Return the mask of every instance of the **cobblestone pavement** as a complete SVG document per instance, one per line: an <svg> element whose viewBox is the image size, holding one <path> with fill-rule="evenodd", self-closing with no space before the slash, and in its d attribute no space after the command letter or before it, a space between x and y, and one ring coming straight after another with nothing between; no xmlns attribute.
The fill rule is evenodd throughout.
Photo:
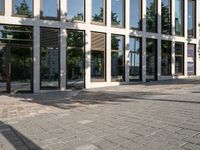
<svg viewBox="0 0 200 150"><path fill-rule="evenodd" d="M196 78L185 80L162 81L143 84L131 85L124 85L117 87L111 87L86 90L58 92L47 92L39 95L29 94L5 95L0 95L0 150L79 150L200 150L200 78Z"/></svg>

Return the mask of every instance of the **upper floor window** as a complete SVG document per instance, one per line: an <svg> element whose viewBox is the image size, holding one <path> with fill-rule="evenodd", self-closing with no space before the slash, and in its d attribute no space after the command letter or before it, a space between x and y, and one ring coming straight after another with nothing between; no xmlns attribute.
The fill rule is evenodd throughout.
<svg viewBox="0 0 200 150"><path fill-rule="evenodd" d="M161 11L162 25L161 27L163 35L164 34L171 34L171 0L162 0L161 3Z"/></svg>
<svg viewBox="0 0 200 150"><path fill-rule="evenodd" d="M92 22L96 22L101 24L105 24L105 1L103 0L92 0Z"/></svg>
<svg viewBox="0 0 200 150"><path fill-rule="evenodd" d="M184 1L182 0L176 0L175 3L175 34L180 36L184 36Z"/></svg>
<svg viewBox="0 0 200 150"><path fill-rule="evenodd" d="M33 1L31 0L14 0L13 3L13 15L18 16L32 17L33 15Z"/></svg>
<svg viewBox="0 0 200 150"><path fill-rule="evenodd" d="M196 36L195 31L196 33L196 1L194 0L188 0L188 37L192 37L195 38Z"/></svg>
<svg viewBox="0 0 200 150"><path fill-rule="evenodd" d="M76 20L80 21L84 21L84 8L85 10L84 5L84 0L67 0L67 20L71 20L72 21Z"/></svg>
<svg viewBox="0 0 200 150"><path fill-rule="evenodd" d="M146 3L147 3L146 6L146 28L147 32L157 32L157 0L147 0Z"/></svg>
<svg viewBox="0 0 200 150"><path fill-rule="evenodd" d="M142 12L142 7L141 0L130 0L130 25L131 29L137 29L141 30L142 28L142 14L141 16Z"/></svg>
<svg viewBox="0 0 200 150"><path fill-rule="evenodd" d="M0 0L0 15L3 15L4 13L4 0Z"/></svg>
<svg viewBox="0 0 200 150"><path fill-rule="evenodd" d="M59 13L59 8L60 10L59 4L59 0L41 0L41 16L42 18L51 19L58 19L60 14Z"/></svg>
<svg viewBox="0 0 200 150"><path fill-rule="evenodd" d="M112 0L112 6L111 17L111 21L113 26L124 27L125 18L124 11L124 7L125 1L123 0Z"/></svg>

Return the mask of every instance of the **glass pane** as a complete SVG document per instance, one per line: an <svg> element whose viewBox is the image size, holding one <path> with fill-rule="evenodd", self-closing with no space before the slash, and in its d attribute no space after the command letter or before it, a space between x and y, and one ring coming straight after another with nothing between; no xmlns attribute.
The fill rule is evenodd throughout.
<svg viewBox="0 0 200 150"><path fill-rule="evenodd" d="M196 22L196 14L195 16L196 12L196 4L195 0L188 0L188 37L194 37L196 36L195 32L196 32L195 28L196 24L195 26Z"/></svg>
<svg viewBox="0 0 200 150"><path fill-rule="evenodd" d="M14 9L13 7L14 13L16 15L24 15L30 17L33 15L32 12L33 7L32 4L32 0L14 0L14 6L13 4Z"/></svg>
<svg viewBox="0 0 200 150"><path fill-rule="evenodd" d="M59 48L49 47L42 47L41 50L40 58L41 60L40 72L41 76L41 87L59 87L59 65L60 67L59 58L60 52Z"/></svg>
<svg viewBox="0 0 200 150"><path fill-rule="evenodd" d="M112 25L115 26L124 27L124 0L112 0L112 6L111 17Z"/></svg>
<svg viewBox="0 0 200 150"><path fill-rule="evenodd" d="M146 75L147 80L156 80L157 74L157 40L151 39L147 39L146 44Z"/></svg>
<svg viewBox="0 0 200 150"><path fill-rule="evenodd" d="M0 16L3 12L3 0L0 0Z"/></svg>
<svg viewBox="0 0 200 150"><path fill-rule="evenodd" d="M8 71L7 68L7 62L8 64L6 57L7 59L6 52L6 48L4 47L0 47L0 93L2 92L6 92L7 89L6 88L7 75Z"/></svg>
<svg viewBox="0 0 200 150"><path fill-rule="evenodd" d="M141 17L142 19L141 15L142 9L141 4L141 0L130 0L130 25L132 29L140 29L141 31L142 25L142 21Z"/></svg>
<svg viewBox="0 0 200 150"><path fill-rule="evenodd" d="M183 0L176 0L175 3L175 29L176 35L184 36L183 35L184 31L183 32L184 28L183 30L184 24L184 17L183 19L184 5Z"/></svg>
<svg viewBox="0 0 200 150"><path fill-rule="evenodd" d="M91 76L93 80L104 79L105 81L104 76L104 52L102 51L91 51Z"/></svg>
<svg viewBox="0 0 200 150"><path fill-rule="evenodd" d="M129 66L129 77L130 81L139 80L141 79L141 52L142 48L141 47L141 40L142 39L138 38L131 37L130 40L130 45L129 60L130 65Z"/></svg>
<svg viewBox="0 0 200 150"><path fill-rule="evenodd" d="M161 74L164 75L171 75L171 42L169 41L162 41L161 46L161 57L162 55L161 62Z"/></svg>
<svg viewBox="0 0 200 150"><path fill-rule="evenodd" d="M162 0L161 7L162 5L162 14L161 12L162 16L161 14L162 20L162 33L165 34L171 34L171 0Z"/></svg>
<svg viewBox="0 0 200 150"><path fill-rule="evenodd" d="M67 0L67 18L68 20L72 20L72 21L74 20L78 20L83 21L84 19L84 0Z"/></svg>
<svg viewBox="0 0 200 150"><path fill-rule="evenodd" d="M84 86L84 45L83 47L84 39L84 32L68 31L67 34L68 35L67 40L68 45L67 50L67 86L72 86L78 88L80 88Z"/></svg>
<svg viewBox="0 0 200 150"><path fill-rule="evenodd" d="M52 17L57 18L58 16L58 0L42 0L42 16L45 17Z"/></svg>
<svg viewBox="0 0 200 150"><path fill-rule="evenodd" d="M175 73L178 75L183 75L184 73L184 44L182 43L176 43L175 46Z"/></svg>
<svg viewBox="0 0 200 150"><path fill-rule="evenodd" d="M98 22L102 22L103 24L104 20L104 0L92 0L92 21Z"/></svg>
<svg viewBox="0 0 200 150"><path fill-rule="evenodd" d="M111 58L111 68L112 80L119 81L124 81L124 36L114 36L113 34L111 41L112 39L111 44L112 49Z"/></svg>
<svg viewBox="0 0 200 150"><path fill-rule="evenodd" d="M146 23L147 27L146 28L147 32L157 32L157 0L147 0L146 3L147 1L146 10Z"/></svg>
<svg viewBox="0 0 200 150"><path fill-rule="evenodd" d="M188 75L195 75L195 71L196 61L195 55L196 47L194 44L188 44L188 53L187 58L188 56L187 61L187 65L188 69L187 67Z"/></svg>

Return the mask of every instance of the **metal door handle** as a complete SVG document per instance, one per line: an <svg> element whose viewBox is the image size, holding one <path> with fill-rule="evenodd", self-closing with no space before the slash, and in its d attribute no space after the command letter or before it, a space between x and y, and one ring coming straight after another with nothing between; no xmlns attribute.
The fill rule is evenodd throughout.
<svg viewBox="0 0 200 150"><path fill-rule="evenodd" d="M11 63L9 63L9 74L11 74Z"/></svg>

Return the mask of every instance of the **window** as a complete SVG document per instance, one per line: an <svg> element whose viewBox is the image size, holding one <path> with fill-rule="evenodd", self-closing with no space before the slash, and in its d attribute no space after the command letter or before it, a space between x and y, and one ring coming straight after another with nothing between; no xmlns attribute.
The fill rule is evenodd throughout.
<svg viewBox="0 0 200 150"><path fill-rule="evenodd" d="M59 13L60 9L59 4L60 6L59 1L60 0L41 0L41 17L47 19L59 19L59 15L60 15Z"/></svg>
<svg viewBox="0 0 200 150"><path fill-rule="evenodd" d="M184 36L184 1L182 0L175 0L175 31L176 35L183 36Z"/></svg>
<svg viewBox="0 0 200 150"><path fill-rule="evenodd" d="M124 81L125 77L124 79L124 72L125 68L124 63L124 50L125 52L124 45L124 36L116 35L112 35L111 38L111 50L112 48L111 53L111 73L112 81Z"/></svg>
<svg viewBox="0 0 200 150"><path fill-rule="evenodd" d="M92 32L91 35L91 80L94 81L105 81L105 62L106 46L106 34L94 32Z"/></svg>
<svg viewBox="0 0 200 150"><path fill-rule="evenodd" d="M188 37L192 37L195 38L196 36L196 1L194 0L188 0Z"/></svg>
<svg viewBox="0 0 200 150"><path fill-rule="evenodd" d="M105 1L103 0L92 0L92 22L100 23L101 24L105 24Z"/></svg>
<svg viewBox="0 0 200 150"><path fill-rule="evenodd" d="M4 15L4 6L5 8L4 4L4 0L0 0L0 15Z"/></svg>
<svg viewBox="0 0 200 150"><path fill-rule="evenodd" d="M164 34L171 34L171 0L162 0L161 3L161 11L162 25L161 27L163 35Z"/></svg>
<svg viewBox="0 0 200 150"><path fill-rule="evenodd" d="M112 26L124 27L125 17L124 12L124 8L125 4L124 0L112 0L112 4L110 5L112 5L111 18Z"/></svg>
<svg viewBox="0 0 200 150"><path fill-rule="evenodd" d="M147 0L146 3L147 1L146 8L146 28L147 32L157 32L157 0Z"/></svg>
<svg viewBox="0 0 200 150"><path fill-rule="evenodd" d="M195 68L196 70L196 45L194 44L188 44L188 51L187 58L188 56L187 61L187 69L188 75L191 75L189 76L194 75L196 74Z"/></svg>
<svg viewBox="0 0 200 150"><path fill-rule="evenodd" d="M13 15L18 16L32 17L33 15L33 1L31 0L13 0Z"/></svg>
<svg viewBox="0 0 200 150"><path fill-rule="evenodd" d="M59 29L47 28L42 28L40 29L41 39L40 60L40 76L41 88L59 88L60 84L60 43L59 40L60 42L59 34L60 36L60 31Z"/></svg>
<svg viewBox="0 0 200 150"><path fill-rule="evenodd" d="M142 7L141 0L130 0L130 25L131 29L136 29L141 30L142 28L142 14L141 16L142 12Z"/></svg>
<svg viewBox="0 0 200 150"><path fill-rule="evenodd" d="M142 62L141 64L142 59L141 57L142 51L141 38L134 37L130 37L130 44L129 61L129 79L130 81L141 80L142 70L141 66Z"/></svg>
<svg viewBox="0 0 200 150"><path fill-rule="evenodd" d="M171 75L171 41L166 41L162 40L161 43L161 75L165 76L167 75Z"/></svg>
<svg viewBox="0 0 200 150"><path fill-rule="evenodd" d="M67 66L67 87L78 87L83 88L84 86L84 33L83 31L67 30L67 64L66 62Z"/></svg>
<svg viewBox="0 0 200 150"><path fill-rule="evenodd" d="M178 75L184 75L184 43L177 43L179 42L175 43L175 74Z"/></svg>
<svg viewBox="0 0 200 150"><path fill-rule="evenodd" d="M147 81L153 80L157 80L157 40L155 39L151 39L147 38L146 41L146 77Z"/></svg>
<svg viewBox="0 0 200 150"><path fill-rule="evenodd" d="M84 9L85 11L84 4L85 6L84 1L85 0L67 0L67 20L71 20L72 21L76 20L80 21L84 21Z"/></svg>

